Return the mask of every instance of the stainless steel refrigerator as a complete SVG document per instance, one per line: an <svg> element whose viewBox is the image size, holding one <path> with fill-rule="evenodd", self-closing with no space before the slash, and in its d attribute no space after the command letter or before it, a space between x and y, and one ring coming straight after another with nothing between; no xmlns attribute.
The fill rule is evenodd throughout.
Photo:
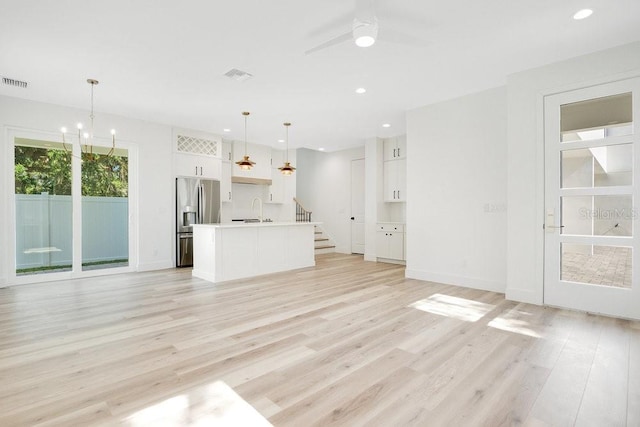
<svg viewBox="0 0 640 427"><path fill-rule="evenodd" d="M187 267L193 265L193 224L220 223L220 185L219 181L194 178L176 178L176 267Z"/></svg>

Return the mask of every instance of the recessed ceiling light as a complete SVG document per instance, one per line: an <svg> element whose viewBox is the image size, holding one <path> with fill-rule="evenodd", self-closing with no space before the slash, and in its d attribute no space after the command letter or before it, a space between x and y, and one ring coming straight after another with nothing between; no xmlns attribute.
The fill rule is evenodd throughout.
<svg viewBox="0 0 640 427"><path fill-rule="evenodd" d="M230 132L231 130L227 128L224 128L223 131L226 132Z"/></svg>
<svg viewBox="0 0 640 427"><path fill-rule="evenodd" d="M321 147L317 150L322 151L326 150L324 149L326 148Z"/></svg>
<svg viewBox="0 0 640 427"><path fill-rule="evenodd" d="M361 87L359 88L358 88L354 91L358 94L362 94L366 93L366 89Z"/></svg>
<svg viewBox="0 0 640 427"><path fill-rule="evenodd" d="M283 139L278 139L279 144L280 143L284 143L286 141Z"/></svg>
<svg viewBox="0 0 640 427"><path fill-rule="evenodd" d="M581 20L586 18L592 15L593 14L593 10L589 9L583 9L577 12L573 15L573 19L577 20Z"/></svg>
<svg viewBox="0 0 640 427"><path fill-rule="evenodd" d="M389 128L392 126L388 123L386 123L381 126L385 128Z"/></svg>

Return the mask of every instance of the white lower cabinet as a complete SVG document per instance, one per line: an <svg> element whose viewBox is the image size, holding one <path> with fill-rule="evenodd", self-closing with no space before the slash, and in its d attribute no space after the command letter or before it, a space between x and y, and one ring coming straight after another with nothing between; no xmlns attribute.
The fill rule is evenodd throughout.
<svg viewBox="0 0 640 427"><path fill-rule="evenodd" d="M376 257L393 260L405 260L404 228L404 224L395 223L391 224L377 224L376 241Z"/></svg>

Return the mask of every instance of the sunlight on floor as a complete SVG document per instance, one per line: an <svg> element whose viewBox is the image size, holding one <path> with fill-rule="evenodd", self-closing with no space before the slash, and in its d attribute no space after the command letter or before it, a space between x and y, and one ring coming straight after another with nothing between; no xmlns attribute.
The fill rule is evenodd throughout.
<svg viewBox="0 0 640 427"><path fill-rule="evenodd" d="M168 399L139 411L123 420L123 424L133 427L152 426L218 426L222 427L239 426L272 426L263 416L222 381L217 381L208 385Z"/></svg>
<svg viewBox="0 0 640 427"><path fill-rule="evenodd" d="M480 302L442 294L434 294L428 298L414 302L408 306L414 308L431 313L470 322L475 322L492 310L496 306Z"/></svg>
<svg viewBox="0 0 640 427"><path fill-rule="evenodd" d="M532 315L529 312L513 309L497 317L487 324L488 326L505 331L516 333L536 338L541 338L541 335L537 332L530 328L531 324L525 318Z"/></svg>

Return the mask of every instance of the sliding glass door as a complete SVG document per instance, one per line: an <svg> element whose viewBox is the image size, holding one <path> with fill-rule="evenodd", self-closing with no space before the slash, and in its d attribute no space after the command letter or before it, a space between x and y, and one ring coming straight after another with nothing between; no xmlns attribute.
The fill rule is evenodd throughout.
<svg viewBox="0 0 640 427"><path fill-rule="evenodd" d="M15 219L16 241L15 271L17 275L41 274L49 272L63 272L72 270L73 249L72 244L72 206L71 155L64 150L62 144L44 140L21 138L15 138L14 150L15 160Z"/></svg>
<svg viewBox="0 0 640 427"><path fill-rule="evenodd" d="M124 149L118 149L110 156L106 156L108 149L95 147L92 154L83 153L81 169L82 207L82 270L92 270L127 266L129 262L128 255L129 234L128 229L129 208L128 187L128 151Z"/></svg>
<svg viewBox="0 0 640 427"><path fill-rule="evenodd" d="M14 169L15 277L25 281L36 281L79 276L88 271L97 274L96 270L108 269L112 272L129 270L132 242L130 229L129 149L120 147L109 154L110 147L95 145L88 147L58 142L51 135L23 132L12 132Z"/></svg>

